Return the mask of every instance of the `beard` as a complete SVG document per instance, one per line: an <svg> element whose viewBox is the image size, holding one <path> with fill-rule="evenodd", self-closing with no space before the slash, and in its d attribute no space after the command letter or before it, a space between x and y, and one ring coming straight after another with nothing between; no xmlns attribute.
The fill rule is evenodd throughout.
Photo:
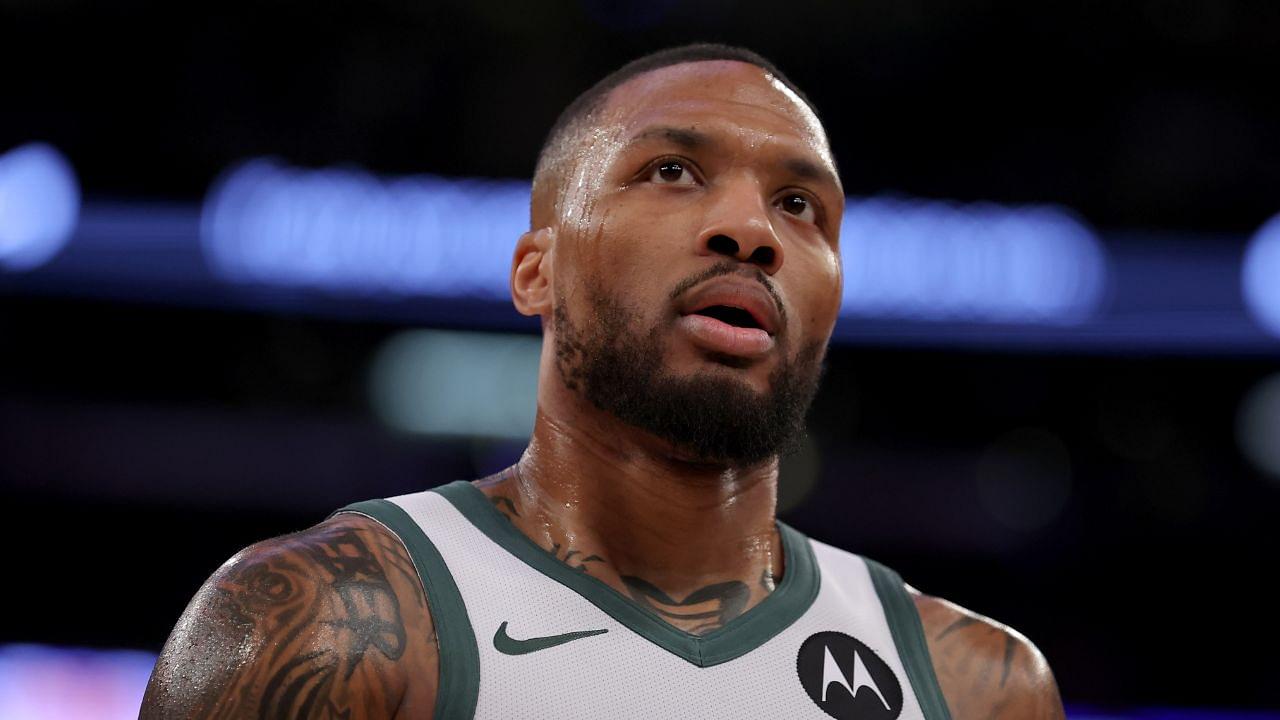
<svg viewBox="0 0 1280 720"><path fill-rule="evenodd" d="M770 374L769 390L759 393L744 382L723 372L703 370L688 376L677 375L664 368L664 329L660 322L645 332L635 316L597 287L587 287L593 310L593 333L572 324L563 297L556 298L553 314L556 367L564 384L599 409L672 444L695 462L732 466L746 466L795 451L803 435L805 416L818 388L824 368L825 342L813 342L801 348L794 358L785 357ZM734 366L734 358L724 357L725 365Z"/></svg>

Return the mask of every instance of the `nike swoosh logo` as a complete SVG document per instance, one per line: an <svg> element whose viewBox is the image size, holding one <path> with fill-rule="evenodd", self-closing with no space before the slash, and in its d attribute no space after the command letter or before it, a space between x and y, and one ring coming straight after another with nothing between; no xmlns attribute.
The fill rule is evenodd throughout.
<svg viewBox="0 0 1280 720"><path fill-rule="evenodd" d="M543 637L537 637L520 640L512 638L507 634L508 621L504 621L494 635L493 642L495 649L504 654L511 655L521 655L546 649L583 638L606 633L607 629L579 631Z"/></svg>

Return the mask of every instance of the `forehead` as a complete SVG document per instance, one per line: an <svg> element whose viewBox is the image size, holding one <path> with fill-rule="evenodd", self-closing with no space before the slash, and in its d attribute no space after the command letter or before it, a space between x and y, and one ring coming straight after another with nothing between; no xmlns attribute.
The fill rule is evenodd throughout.
<svg viewBox="0 0 1280 720"><path fill-rule="evenodd" d="M603 119L606 124L617 123L625 136L655 124L721 126L754 146L764 141L782 139L804 146L834 168L825 130L811 108L792 91L761 67L738 61L699 61L670 66L647 72L629 80L613 90L603 108Z"/></svg>

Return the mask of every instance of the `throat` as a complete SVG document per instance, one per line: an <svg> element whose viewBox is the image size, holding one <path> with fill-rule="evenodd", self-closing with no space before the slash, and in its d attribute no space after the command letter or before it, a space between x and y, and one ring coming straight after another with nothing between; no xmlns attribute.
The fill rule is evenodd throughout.
<svg viewBox="0 0 1280 720"><path fill-rule="evenodd" d="M732 534L712 534L705 531L718 525L715 510L709 508L700 532L686 532L661 521L662 514L650 508L642 514L611 497L580 497L576 503L542 493L513 468L475 483L494 509L517 529L567 568L603 582L651 614L683 632L701 636L727 625L772 594L783 571L782 544L770 511L766 530L743 536L742 525L723 524Z"/></svg>

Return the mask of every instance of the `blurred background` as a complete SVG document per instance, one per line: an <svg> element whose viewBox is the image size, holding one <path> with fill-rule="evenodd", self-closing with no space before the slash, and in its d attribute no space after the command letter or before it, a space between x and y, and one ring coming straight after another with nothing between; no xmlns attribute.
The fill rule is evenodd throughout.
<svg viewBox="0 0 1280 720"><path fill-rule="evenodd" d="M1259 0L1155 0L1113 3L586 0L551 2L174 3L0 0L0 502L16 526L5 562L10 611L0 614L0 717L134 717L155 654L201 581L245 544L312 525L341 505L487 474L516 460L531 426L539 334L505 296L509 255L526 222L528 182L541 139L564 104L615 66L653 49L700 39L747 45L778 63L811 97L825 119L850 197L842 236L847 288L807 446L784 464L781 517L805 533L895 566L911 584L1016 626L1045 652L1074 718L1279 718L1279 631L1266 597L1280 542L1280 162L1280 5Z"/></svg>

